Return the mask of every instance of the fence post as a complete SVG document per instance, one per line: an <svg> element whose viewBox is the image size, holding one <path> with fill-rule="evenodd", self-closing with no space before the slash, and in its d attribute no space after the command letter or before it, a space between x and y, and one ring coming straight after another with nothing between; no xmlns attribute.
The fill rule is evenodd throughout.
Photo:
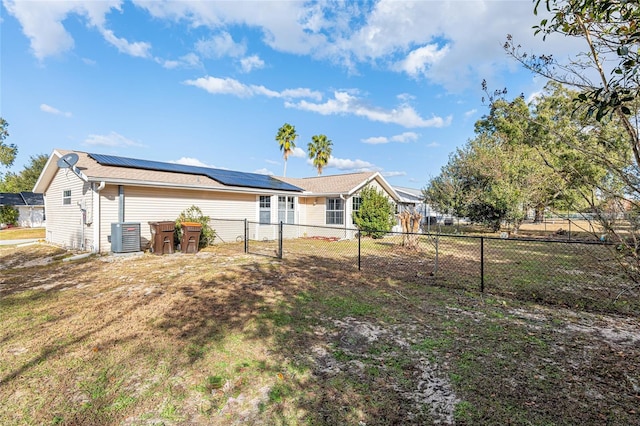
<svg viewBox="0 0 640 426"><path fill-rule="evenodd" d="M279 221L279 231L278 240L279 244L278 255L279 259L283 259L283 221Z"/></svg>
<svg viewBox="0 0 640 426"><path fill-rule="evenodd" d="M248 221L245 217L244 222L244 252L247 253L248 253Z"/></svg>
<svg viewBox="0 0 640 426"><path fill-rule="evenodd" d="M482 294L484 291L484 237L480 236L480 248L481 254L480 252L481 279L480 290Z"/></svg>
<svg viewBox="0 0 640 426"><path fill-rule="evenodd" d="M439 236L440 235L436 234L435 241L435 248L436 252L434 270L434 275L438 272L438 268L439 252Z"/></svg>
<svg viewBox="0 0 640 426"><path fill-rule="evenodd" d="M361 233L362 232L358 231L358 269L360 272L361 268Z"/></svg>

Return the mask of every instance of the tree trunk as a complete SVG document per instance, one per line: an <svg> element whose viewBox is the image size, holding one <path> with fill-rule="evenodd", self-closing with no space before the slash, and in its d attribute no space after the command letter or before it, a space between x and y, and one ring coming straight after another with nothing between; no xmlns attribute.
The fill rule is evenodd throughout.
<svg viewBox="0 0 640 426"><path fill-rule="evenodd" d="M544 206L536 206L535 209L534 223L542 223L544 219Z"/></svg>

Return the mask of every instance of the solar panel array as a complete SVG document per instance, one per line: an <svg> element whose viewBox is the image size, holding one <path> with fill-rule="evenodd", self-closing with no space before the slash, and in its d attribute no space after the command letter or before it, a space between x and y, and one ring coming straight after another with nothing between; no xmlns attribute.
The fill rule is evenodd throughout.
<svg viewBox="0 0 640 426"><path fill-rule="evenodd" d="M226 170L204 167L137 159L106 155L89 153L89 157L93 159L102 165L108 166L123 167L158 171L179 173L206 176L224 185L240 187L301 192L302 189L267 175Z"/></svg>

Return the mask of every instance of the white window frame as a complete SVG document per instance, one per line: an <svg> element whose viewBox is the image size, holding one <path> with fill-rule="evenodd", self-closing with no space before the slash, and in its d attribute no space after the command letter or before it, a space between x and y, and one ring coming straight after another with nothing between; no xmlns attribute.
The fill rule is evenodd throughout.
<svg viewBox="0 0 640 426"><path fill-rule="evenodd" d="M62 201L62 206L71 205L72 197L72 192L70 189L67 189L63 190Z"/></svg>
<svg viewBox="0 0 640 426"><path fill-rule="evenodd" d="M360 196L353 196L352 199L352 208L351 212L352 224L356 224L353 216L355 212L359 211L361 207L362 203L362 197ZM357 204L357 209L356 207Z"/></svg>
<svg viewBox="0 0 640 426"><path fill-rule="evenodd" d="M295 196L278 196L278 222L282 222L288 224L295 224Z"/></svg>
<svg viewBox="0 0 640 426"><path fill-rule="evenodd" d="M261 224L271 224L271 196L266 196L260 195L258 198L258 222ZM268 214L268 220L266 221L263 220L263 214Z"/></svg>
<svg viewBox="0 0 640 426"><path fill-rule="evenodd" d="M338 197L333 198L326 198L325 209L325 221L326 225L344 225L345 203L343 199ZM340 206L340 208L336 208L336 204Z"/></svg>

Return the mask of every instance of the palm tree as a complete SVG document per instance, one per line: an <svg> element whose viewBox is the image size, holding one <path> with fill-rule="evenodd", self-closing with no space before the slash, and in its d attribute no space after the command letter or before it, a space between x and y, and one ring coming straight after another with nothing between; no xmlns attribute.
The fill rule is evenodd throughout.
<svg viewBox="0 0 640 426"><path fill-rule="evenodd" d="M284 175L286 178L286 168L288 156L289 156L295 147L295 140L298 136L295 130L295 127L287 123L286 123L279 129L275 139L279 142L280 149L283 153L284 160L285 160L283 177Z"/></svg>
<svg viewBox="0 0 640 426"><path fill-rule="evenodd" d="M308 157L313 160L313 165L318 169L318 175L322 175L322 169L327 165L332 152L332 141L328 139L325 134L311 136L313 141L308 144Z"/></svg>

